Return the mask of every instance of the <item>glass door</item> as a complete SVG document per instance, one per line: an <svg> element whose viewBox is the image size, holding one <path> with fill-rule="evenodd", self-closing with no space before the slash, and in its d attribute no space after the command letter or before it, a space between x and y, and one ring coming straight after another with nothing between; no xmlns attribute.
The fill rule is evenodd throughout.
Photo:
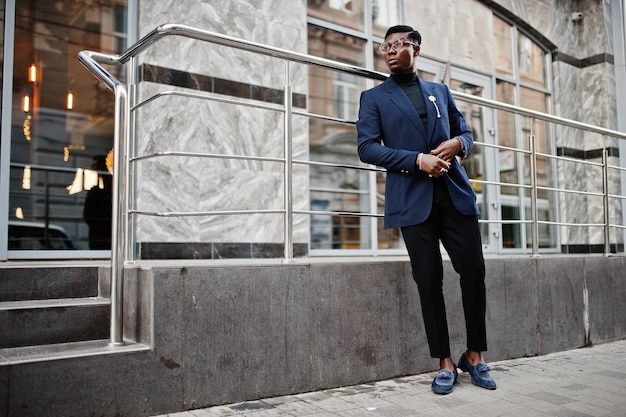
<svg viewBox="0 0 626 417"><path fill-rule="evenodd" d="M92 76L76 58L80 50L93 50L108 53L120 53L125 49L127 5L125 0L94 2L86 0L62 0L56 1L16 0L6 2L11 26L9 36L5 36L5 42L12 42L12 50L5 44L3 59L13 63L3 74L3 81L10 77L11 83L3 83L3 104L2 151L3 164L9 160L9 167L2 170L3 196L2 225L7 258L54 258L109 257L111 244L111 186L113 125L113 95ZM6 119L10 126L3 126Z"/></svg>
<svg viewBox="0 0 626 417"><path fill-rule="evenodd" d="M494 163L496 156L493 148L484 145L494 143L495 139L494 113L491 109L461 100L456 98L456 105L463 114L469 127L472 131L474 138L474 146L468 158L464 159L462 163L468 175L470 180L493 181L496 176L496 168ZM420 57L418 61L418 75L427 81L444 82L454 91L486 98L493 98L491 78L445 64L430 61ZM499 224L487 222L499 218L497 187L476 182L471 182L477 197L477 201L480 211L481 229L484 252L497 252L499 247L500 229Z"/></svg>

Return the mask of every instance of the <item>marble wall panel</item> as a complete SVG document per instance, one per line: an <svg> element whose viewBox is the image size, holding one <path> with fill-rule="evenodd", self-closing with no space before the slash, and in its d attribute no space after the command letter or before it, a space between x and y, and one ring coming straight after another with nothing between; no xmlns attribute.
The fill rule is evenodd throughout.
<svg viewBox="0 0 626 417"><path fill-rule="evenodd" d="M555 96L554 105L555 113L563 117L575 120L581 120L583 111L580 105L582 98L583 83L580 69L573 66L567 63L556 61L552 64L554 95ZM575 148L579 147L583 143L577 143L574 135L569 134L557 136L557 146L565 146ZM559 130L564 129L568 133L573 133L569 129L561 127L557 125Z"/></svg>
<svg viewBox="0 0 626 417"><path fill-rule="evenodd" d="M228 159L204 159L189 157L165 157L160 159L141 161L138 165L138 180L137 205L140 210L162 212L225 210L278 210L283 208L284 192L283 165L279 163ZM139 154L163 151L179 151L279 158L284 156L283 119L282 113L178 97L165 97L152 102L141 109L137 120ZM169 0L161 2L140 2L141 36L163 23L176 23L297 52L306 52L306 6L305 2L239 0L235 1ZM189 75L193 84L195 73L199 76L195 87L200 89L207 80L231 80L237 82L230 87L223 81L221 90L213 85L214 91L229 97L243 95L228 88L268 88L281 92L286 82L284 61L274 58L173 36L160 40L142 55L140 63L168 70L177 70ZM137 240L145 242L254 242L279 243L284 240L283 216L279 214L254 214L234 217L213 216L166 218L143 216L137 221ZM308 207L308 170L298 167L293 174L294 207L302 209ZM293 121L293 158L306 159L308 148L306 140L308 129L306 119ZM289 80L294 92L306 96L308 83L307 66L290 65ZM190 90L143 82L138 89L142 100L162 90ZM308 242L308 219L299 216L294 222L294 241Z"/></svg>
<svg viewBox="0 0 626 417"><path fill-rule="evenodd" d="M283 208L284 186L283 163L229 159L204 159L192 157L166 156L161 158L139 161L138 168L137 208L141 211L172 212L187 212L217 210L279 210ZM138 155L162 151L176 151L277 158L284 157L283 114L278 112L171 96L167 96L148 103L138 113ZM139 241L172 242L283 242L283 219L281 215L260 214L237 216L235 221L225 216L213 217L181 217L177 218L143 217L138 221L137 237ZM295 167L292 176L294 209L308 208L308 170L302 167ZM303 118L296 118L293 124L293 151L295 159L306 159L307 149L306 139L307 123ZM308 238L308 220L299 216L294 223L294 240L306 242ZM142 100L167 87L150 83L141 83Z"/></svg>
<svg viewBox="0 0 626 417"><path fill-rule="evenodd" d="M285 0L275 1L247 1L243 0L231 1L168 0L161 2L141 2L140 35L144 35L156 27L165 23L177 23L262 44L266 44L287 50L305 53L307 49L307 36L304 27L306 20L306 5L302 2L293 3ZM216 46L176 36L162 40L156 45L147 50L141 61L195 73L207 74L228 79L233 77L248 82L245 77L264 76L263 85L274 87L284 85L284 70L282 61L267 57L262 59L240 51ZM306 91L306 74L301 73L291 77L295 91Z"/></svg>

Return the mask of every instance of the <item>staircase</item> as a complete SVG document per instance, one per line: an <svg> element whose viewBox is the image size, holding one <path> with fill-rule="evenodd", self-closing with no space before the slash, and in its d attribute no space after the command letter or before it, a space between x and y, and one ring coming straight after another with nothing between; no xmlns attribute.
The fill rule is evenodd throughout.
<svg viewBox="0 0 626 417"><path fill-rule="evenodd" d="M111 352L108 346L110 323L109 277L110 270L108 265L94 263L76 264L69 264L61 262L42 266L34 265L0 265L0 366L28 362L94 355Z"/></svg>

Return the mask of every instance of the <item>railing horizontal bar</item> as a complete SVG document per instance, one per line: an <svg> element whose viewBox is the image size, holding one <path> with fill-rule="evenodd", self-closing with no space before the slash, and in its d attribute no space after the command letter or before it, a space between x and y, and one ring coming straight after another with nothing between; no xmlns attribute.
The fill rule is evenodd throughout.
<svg viewBox="0 0 626 417"><path fill-rule="evenodd" d="M368 213L354 212L329 211L302 210L295 210L294 208L293 213L299 214L318 215L342 216L357 217L382 217L385 215L381 214Z"/></svg>
<svg viewBox="0 0 626 417"><path fill-rule="evenodd" d="M626 167L617 166L613 165L610 165L606 166L610 169L613 169L622 171L626 171Z"/></svg>
<svg viewBox="0 0 626 417"><path fill-rule="evenodd" d="M156 28L141 39L121 55L108 55L90 51L80 51L79 58L82 62L81 54L88 57L92 60L109 64L125 63L157 41L162 37L174 35L200 40L283 59L294 62L339 71L372 79L381 80L387 79L388 75L384 73L326 59L257 43L180 24L165 24ZM626 140L626 133L599 127L497 101L473 95L452 90L451 93L455 98L463 101L538 119ZM120 83L104 70L100 71L93 67L93 63L83 63L102 79L113 79L105 82L112 88L111 82Z"/></svg>
<svg viewBox="0 0 626 417"><path fill-rule="evenodd" d="M490 224L531 224L534 222L531 220L512 220L514 219L506 220L502 220L478 219L479 223Z"/></svg>
<svg viewBox="0 0 626 417"><path fill-rule="evenodd" d="M344 124L356 125L356 121L330 116L298 110L293 110L293 115L304 116L323 120L336 122ZM356 147L356 140L355 145Z"/></svg>
<svg viewBox="0 0 626 417"><path fill-rule="evenodd" d="M562 226L566 226L587 227L605 227L605 223L578 223L560 222L546 221L538 220L537 223L545 225Z"/></svg>
<svg viewBox="0 0 626 417"><path fill-rule="evenodd" d="M269 104L262 102L247 102L247 101L228 98L211 92L199 93L172 90L168 90L157 93L140 103L132 107L130 111L134 111L147 104L160 98L168 96L177 96L224 103L244 106L280 112L284 112L284 107L280 105Z"/></svg>
<svg viewBox="0 0 626 417"><path fill-rule="evenodd" d="M215 44L232 47L243 50L307 65L313 65L322 68L340 71L373 79L384 80L388 77L386 74L343 63L336 62L331 60L258 43L179 24L165 24L156 28L129 48L126 52L119 56L119 61L123 63L140 53L162 37L174 35L210 42Z"/></svg>
<svg viewBox="0 0 626 417"><path fill-rule="evenodd" d="M367 190L352 189L344 188L319 187L311 187L308 189L312 192L324 192L340 194L363 195L367 195L369 194Z"/></svg>
<svg viewBox="0 0 626 417"><path fill-rule="evenodd" d="M508 183L507 183L492 181L481 180L473 179L469 179L470 183L482 184L499 186L504 187L520 188L527 189L531 189L532 187L531 185Z"/></svg>
<svg viewBox="0 0 626 417"><path fill-rule="evenodd" d="M558 160L586 165L589 165L601 167L604 165L600 162L597 162L585 160L562 156L557 155L553 155L537 152L536 155L539 156L546 157L544 158Z"/></svg>
<svg viewBox="0 0 626 417"><path fill-rule="evenodd" d="M234 210L212 211L188 212L152 212L136 210L129 210L129 213L133 214L157 217L199 217L203 216L226 215L236 215L259 214L282 214L286 211L283 209L270 209L266 210Z"/></svg>
<svg viewBox="0 0 626 417"><path fill-rule="evenodd" d="M498 110L502 110L558 124L565 126L572 127L584 130L617 138L626 139L626 133L600 127L560 117L541 112L512 105L457 91L451 90L452 96L457 99L475 104L482 105Z"/></svg>
<svg viewBox="0 0 626 417"><path fill-rule="evenodd" d="M132 162L165 156L195 157L201 157L221 159L246 160L285 163L285 158L258 157L254 156L221 154L188 152L172 151L162 151L138 156L128 159Z"/></svg>
<svg viewBox="0 0 626 417"><path fill-rule="evenodd" d="M304 165L315 166L325 166L330 167L351 169L360 170L380 172L386 172L386 169L373 166L350 165L344 164L330 163L317 161L301 160L293 160L293 163Z"/></svg>
<svg viewBox="0 0 626 417"><path fill-rule="evenodd" d="M526 154L532 153L528 150L517 148L506 146L488 143L476 141L475 140L474 145L495 149L502 150L509 150L514 152Z"/></svg>
<svg viewBox="0 0 626 417"><path fill-rule="evenodd" d="M539 190L557 192L573 194L576 194L590 196L604 196L604 193L600 192L581 191L577 190L565 189L561 189L550 187L541 186L537 186L538 191Z"/></svg>

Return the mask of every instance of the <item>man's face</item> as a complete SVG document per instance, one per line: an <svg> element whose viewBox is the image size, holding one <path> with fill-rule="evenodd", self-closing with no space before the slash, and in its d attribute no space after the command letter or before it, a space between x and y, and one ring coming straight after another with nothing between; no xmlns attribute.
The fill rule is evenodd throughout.
<svg viewBox="0 0 626 417"><path fill-rule="evenodd" d="M388 49L384 55L385 62L389 70L392 74L409 74L414 72L415 59L419 54L419 47L413 40L408 37L408 32L391 33L384 41L390 45L392 45L398 41L406 42L397 53L393 47L388 48Z"/></svg>

